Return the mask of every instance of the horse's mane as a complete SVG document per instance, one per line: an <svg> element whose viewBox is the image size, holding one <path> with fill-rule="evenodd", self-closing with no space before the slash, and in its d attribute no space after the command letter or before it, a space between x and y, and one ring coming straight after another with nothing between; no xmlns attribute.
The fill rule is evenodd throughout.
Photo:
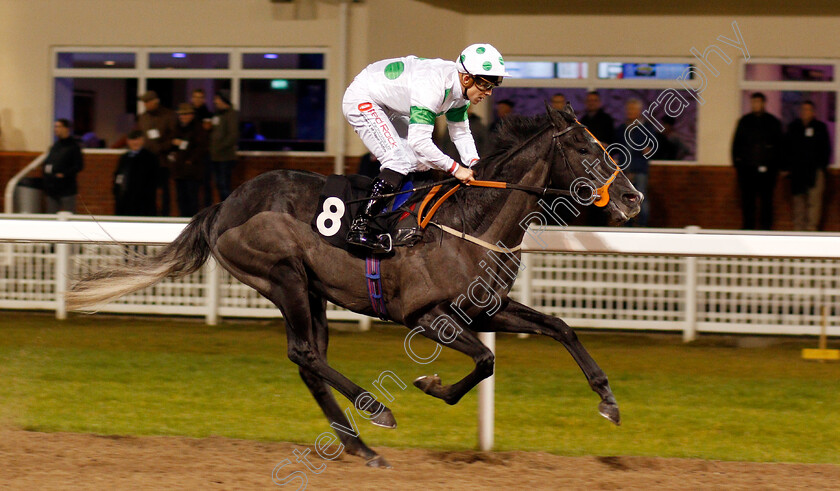
<svg viewBox="0 0 840 491"><path fill-rule="evenodd" d="M552 124L547 114L534 117L512 115L502 121L496 133L491 135L493 150L481 159L477 166L473 168L477 179L511 182L519 182L536 160L523 159L517 163L517 157L520 152L527 152L527 145L523 146L529 139L548 128ZM458 227L464 227L467 232L479 235L485 231L501 211L505 198L513 191L485 188L468 188L462 193L457 193L452 205L441 209L441 218L450 223L457 223ZM565 122L574 123L574 117L560 110Z"/></svg>

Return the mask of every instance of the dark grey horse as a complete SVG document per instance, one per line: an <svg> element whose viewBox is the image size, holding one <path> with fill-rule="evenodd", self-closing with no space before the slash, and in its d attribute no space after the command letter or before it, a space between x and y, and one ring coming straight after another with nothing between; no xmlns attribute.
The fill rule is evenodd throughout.
<svg viewBox="0 0 840 491"><path fill-rule="evenodd" d="M167 277L179 277L198 270L211 254L224 269L274 303L285 317L289 358L298 365L301 376L330 422L352 428L331 393L330 386L369 414L372 424L395 428L396 422L390 410L327 363L328 335L326 301L362 314L375 315L368 296L364 259L328 244L310 225L325 178L318 174L296 171L271 171L241 185L228 199L197 214L178 238L155 256L94 273L78 281L67 295L68 307L77 309L99 304L151 285ZM512 282L510 273L518 271L519 253L499 254L430 226L424 241L410 248L399 249L381 261L382 283L389 320L415 328L423 335L473 358L475 369L453 385L443 385L437 376L421 377L414 382L423 391L452 405L494 371L494 356L475 334L484 331L542 334L561 342L579 365L592 389L600 396L599 413L619 425L619 410L605 375L566 323L507 298ZM548 109L547 117L514 119L503 127L497 142L498 149L476 167L476 179L502 181L535 188L569 189L576 177L592 177L595 173L585 167L600 158L595 170L603 179L612 176L608 193L599 193L613 222L622 222L638 214L643 197L605 155L602 147L575 118L570 105L563 111ZM433 220L488 242L514 248L525 236L524 224L541 209L539 194L517 190L467 187L442 205ZM361 457L374 467L388 464L356 435L338 433L348 452ZM468 291L480 276L493 289L480 299ZM566 198L546 198L542 204L558 199L567 205L576 203ZM499 300L491 306L486 300L491 296ZM367 405L359 406L367 394Z"/></svg>

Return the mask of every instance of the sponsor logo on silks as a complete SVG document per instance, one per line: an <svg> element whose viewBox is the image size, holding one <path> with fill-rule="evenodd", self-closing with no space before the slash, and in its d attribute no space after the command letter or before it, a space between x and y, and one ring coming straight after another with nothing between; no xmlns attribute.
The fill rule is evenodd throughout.
<svg viewBox="0 0 840 491"><path fill-rule="evenodd" d="M385 121L375 109L372 103L368 102L363 102L357 106L361 114L368 124L375 127L373 133L376 138L382 146L384 150L388 150L388 144L392 147L396 147L397 143L395 138L392 134L388 125Z"/></svg>

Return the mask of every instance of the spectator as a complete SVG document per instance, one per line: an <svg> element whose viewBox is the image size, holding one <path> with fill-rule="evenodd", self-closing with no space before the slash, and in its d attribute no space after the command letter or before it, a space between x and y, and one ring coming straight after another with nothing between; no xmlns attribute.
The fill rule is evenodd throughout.
<svg viewBox="0 0 840 491"><path fill-rule="evenodd" d="M124 216L156 216L156 197L159 160L157 156L144 147L145 143L144 133L138 129L128 133L127 140L128 151L120 157L117 168L114 175L113 190L115 201L115 215Z"/></svg>
<svg viewBox="0 0 840 491"><path fill-rule="evenodd" d="M781 122L774 116L765 111L766 96L759 92L755 92L750 97L751 112L745 115L739 120L732 145L732 156L733 164L736 169L742 204L742 229L756 229L756 211L759 211L759 224L762 229L772 229L773 219L773 194L778 174L782 136Z"/></svg>
<svg viewBox="0 0 840 491"><path fill-rule="evenodd" d="M190 217L199 212L199 191L204 175L204 162L209 150L208 137L201 121L196 118L193 104L184 103L179 106L177 113L179 121L172 141L173 151L169 156L172 163L172 175L176 185L176 195L179 214L183 217Z"/></svg>
<svg viewBox="0 0 840 491"><path fill-rule="evenodd" d="M600 97L597 91L592 91L587 94L585 101L585 113L580 121L583 125L587 126L590 131L605 147L614 141L614 123L613 119L610 115L603 111Z"/></svg>
<svg viewBox="0 0 840 491"><path fill-rule="evenodd" d="M818 231L822 215L822 203L825 184L825 170L830 161L831 147L828 131L825 123L815 118L815 107L813 101L804 101L800 106L800 118L795 120L788 126L786 135L787 151L787 169L789 173L792 198L792 206L794 230Z"/></svg>
<svg viewBox="0 0 840 491"><path fill-rule="evenodd" d="M370 177L370 178L374 179L380 174L380 164L375 155L370 152L367 152L360 158L358 174Z"/></svg>
<svg viewBox="0 0 840 491"><path fill-rule="evenodd" d="M78 191L77 180L77 174L83 169L83 159L80 145L71 134L72 124L68 119L57 119L54 124L54 132L57 138L56 142L52 145L42 166L43 178L43 187L47 200L47 213L55 213L59 211L66 211L75 212Z"/></svg>
<svg viewBox="0 0 840 491"><path fill-rule="evenodd" d="M626 145L630 159L629 163L623 162L623 155L619 153L615 158L624 170L624 173L638 191L645 195L639 215L628 223L629 226L647 226L649 215L648 184L649 158L653 149L649 147L639 150L634 149L631 145ZM639 99L630 99L625 104L625 122L616 128L613 141L626 142L626 131L629 126L636 124L642 124L650 135L656 135L655 130L648 124L641 123L643 106Z"/></svg>
<svg viewBox="0 0 840 491"><path fill-rule="evenodd" d="M674 131L675 118L671 116L664 116L662 119L662 124L664 128L661 134L660 145L660 150L655 158L661 160L684 160L689 153L689 149Z"/></svg>
<svg viewBox="0 0 840 491"><path fill-rule="evenodd" d="M138 118L138 127L144 133L145 139L144 147L158 157L159 161L158 174L158 187L161 191L162 201L160 212L160 216L170 216L170 167L167 159L176 124L174 112L168 108L162 107L157 93L153 91L148 91L139 98L144 104L145 112Z"/></svg>
<svg viewBox="0 0 840 491"><path fill-rule="evenodd" d="M213 118L213 127L210 139L210 157L212 162L213 172L220 200L224 201L231 193L231 182L232 170L237 160L237 143L239 139L239 119L238 112L232 108L229 91L225 90L220 90L215 94L214 103L217 112Z"/></svg>
<svg viewBox="0 0 840 491"><path fill-rule="evenodd" d="M567 100L564 94L560 93L557 93L552 96L551 100L551 104L552 108L559 110L563 110L566 106Z"/></svg>
<svg viewBox="0 0 840 491"><path fill-rule="evenodd" d="M72 124L68 119L57 119L54 124L54 132L57 138L42 165L43 179L43 187L46 198L46 213L53 214L63 210L75 213L78 190L77 181L77 175L83 168L83 158L80 146L71 134Z"/></svg>
<svg viewBox="0 0 840 491"><path fill-rule="evenodd" d="M206 105L206 94L204 90L200 88L197 88L191 91L191 103L194 110L194 118L203 125L205 130L209 131L212 126L212 119L213 115Z"/></svg>
<svg viewBox="0 0 840 491"><path fill-rule="evenodd" d="M496 118L490 126L488 131L490 135L495 134L498 130L504 119L511 115L515 106L515 102L509 99L500 100L496 105Z"/></svg>
<svg viewBox="0 0 840 491"><path fill-rule="evenodd" d="M191 93L191 102L195 111L195 119L201 123L202 127L208 135L208 139L213 126L212 121L213 115L206 105L206 94L204 90L200 88L196 88ZM205 208L213 204L212 169L212 165L208 151L204 158L203 166L204 172L201 189L203 194L202 203Z"/></svg>

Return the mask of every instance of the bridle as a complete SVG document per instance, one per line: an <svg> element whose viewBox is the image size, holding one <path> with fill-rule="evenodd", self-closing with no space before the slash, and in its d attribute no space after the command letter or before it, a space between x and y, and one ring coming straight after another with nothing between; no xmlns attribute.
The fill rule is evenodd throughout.
<svg viewBox="0 0 840 491"><path fill-rule="evenodd" d="M602 144L591 132L587 127L575 119L575 124L571 125L551 136L553 140L558 138L575 129L583 129L590 135L603 151L605 156L615 165L616 169L603 185L594 190L594 195L598 197L591 203L598 207L604 207L608 204L610 199L609 194L609 188L615 179L621 171L620 167L609 154ZM563 160L565 165L574 176L574 171L569 164L562 147L562 143L558 142Z"/></svg>
<svg viewBox="0 0 840 491"><path fill-rule="evenodd" d="M598 207L605 207L609 202L609 188L621 171L618 165L607 152L603 145L591 132L587 127L575 119L575 123L568 126L552 135L552 141L557 139L576 129L583 129L596 141L607 157L615 165L616 169L603 185L594 190L595 200L591 203ZM496 181L471 181L470 186L520 190L544 196L550 194L573 196L572 192L566 189L530 186ZM507 156L509 158L540 136L548 129L554 127L553 123L521 144ZM567 169L574 175L574 171L569 163L563 150L562 143L558 142L558 146Z"/></svg>
<svg viewBox="0 0 840 491"><path fill-rule="evenodd" d="M603 185L594 190L595 200L591 203L598 207L604 207L609 203L610 199L608 190L610 186L621 171L618 165L609 155L598 139L594 137L587 127L575 119L575 123L552 135L552 140L557 139L576 129L584 129L598 144L605 154L616 167L616 169ZM500 181L490 181L474 180L470 182L469 187L478 187L517 190L534 194L544 197L548 195L560 195L574 197L573 193L568 189L532 186ZM388 198L402 194L433 188L434 193L444 185L457 182L456 178L452 177L447 179L433 183L382 195L380 198ZM505 157L505 161L509 160L515 155L555 125L551 124L533 135L508 152ZM574 171L568 161L562 148L562 144L558 142L558 146L561 152L565 166L574 176ZM462 187L458 184L445 194L447 198ZM360 198L346 202L348 204L366 201L371 198ZM439 200L435 209L445 200ZM554 151L555 146L553 144L550 151Z"/></svg>

